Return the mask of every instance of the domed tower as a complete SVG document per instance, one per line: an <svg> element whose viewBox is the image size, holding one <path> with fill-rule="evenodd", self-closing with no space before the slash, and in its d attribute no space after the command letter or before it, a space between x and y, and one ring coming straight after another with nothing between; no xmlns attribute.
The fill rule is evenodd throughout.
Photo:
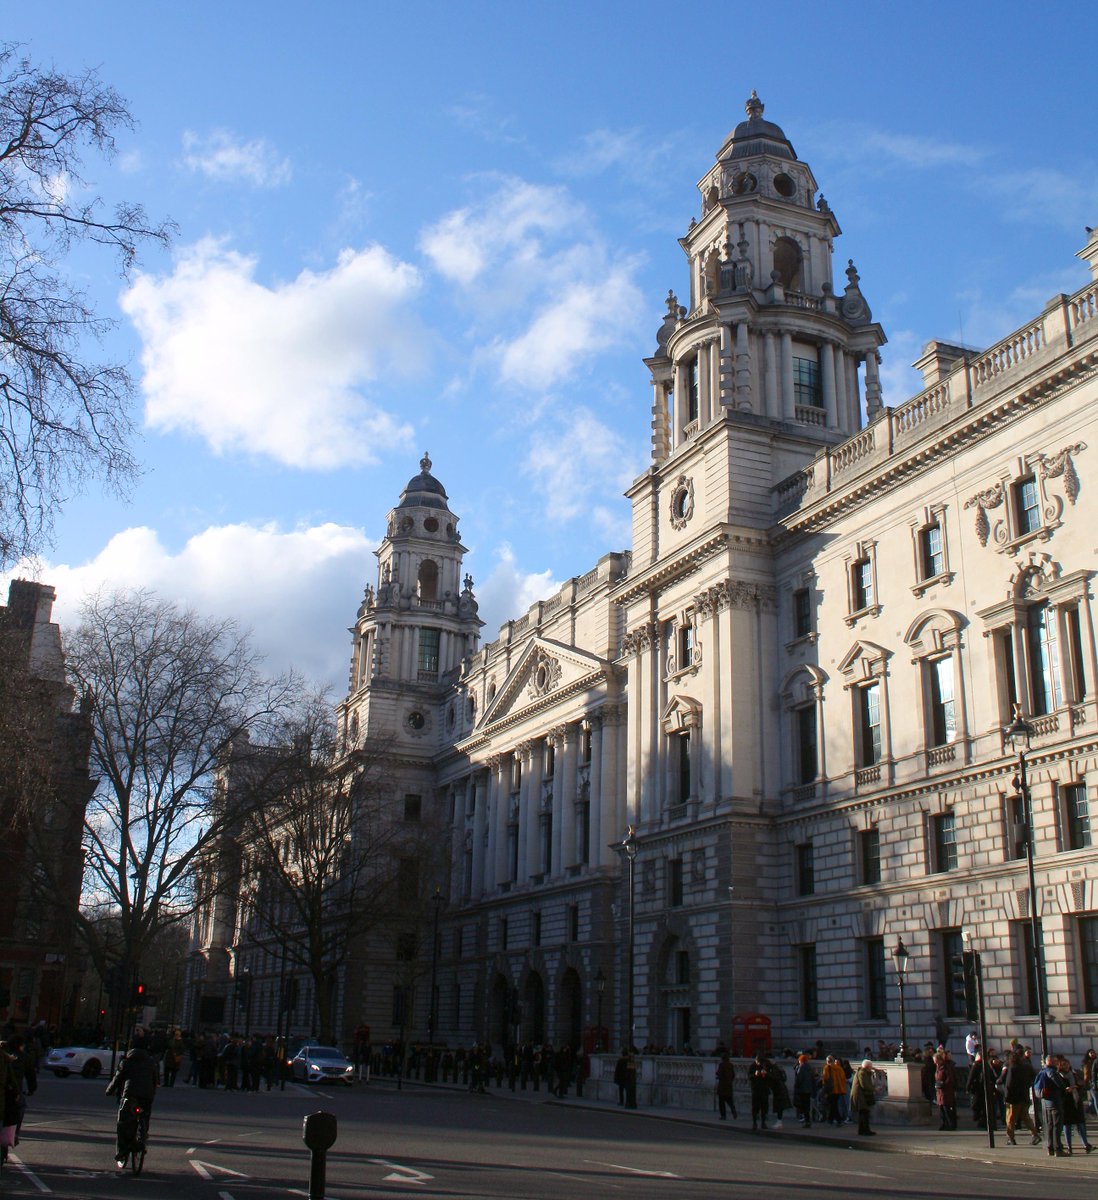
<svg viewBox="0 0 1098 1200"><path fill-rule="evenodd" d="M465 547L460 543L457 516L450 510L445 488L431 473L432 463L426 454L420 461L420 473L410 479L388 517L387 533L377 551L378 571L376 586L367 585L352 629L353 645L348 694L340 709L341 730L347 750L359 746L367 736L416 740L427 749L434 747L438 731L432 710L465 656L476 650L482 625L470 575L461 576Z"/></svg>
<svg viewBox="0 0 1098 1200"><path fill-rule="evenodd" d="M878 351L887 339L874 321L852 260L847 261L844 284L837 292L833 279L833 242L842 232L808 165L800 160L781 127L765 119L763 103L754 92L746 103L746 115L721 146L714 165L700 180L701 209L680 241L690 268L688 304L670 292L654 356L646 360L653 382L652 484L667 476L668 502L634 489L634 561L656 561L669 544L697 532L699 515L735 523L766 524L771 516L771 488L828 446L845 440L882 411ZM699 480L686 463L701 454L708 495L696 495L678 476ZM715 459L726 453L728 469L717 472Z"/></svg>

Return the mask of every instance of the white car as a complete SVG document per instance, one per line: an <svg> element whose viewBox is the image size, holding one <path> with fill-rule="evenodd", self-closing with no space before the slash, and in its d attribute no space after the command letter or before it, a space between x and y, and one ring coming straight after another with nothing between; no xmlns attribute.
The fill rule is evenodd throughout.
<svg viewBox="0 0 1098 1200"><path fill-rule="evenodd" d="M104 1065L109 1060L110 1048L66 1047L51 1049L46 1060L45 1069L52 1071L59 1079L77 1072L86 1078L94 1078L99 1075Z"/></svg>
<svg viewBox="0 0 1098 1200"><path fill-rule="evenodd" d="M327 1082L343 1082L349 1086L354 1082L354 1064L334 1046L306 1045L301 1048L291 1060L290 1066L292 1078L308 1083Z"/></svg>

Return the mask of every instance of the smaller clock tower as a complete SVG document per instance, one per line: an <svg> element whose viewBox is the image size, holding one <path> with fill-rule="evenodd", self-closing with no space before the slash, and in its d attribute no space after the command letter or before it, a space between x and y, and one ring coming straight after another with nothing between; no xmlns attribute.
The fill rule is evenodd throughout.
<svg viewBox="0 0 1098 1200"><path fill-rule="evenodd" d="M352 629L353 645L347 697L339 707L340 735L346 752L359 747L367 737L417 741L425 751L438 745L437 709L442 696L466 655L476 651L482 626L470 576L461 574L465 548L459 540L457 516L450 510L445 488L431 473L432 462L426 453L420 462L420 473L409 481L388 517L386 534L376 553L378 564L376 585L367 585Z"/></svg>

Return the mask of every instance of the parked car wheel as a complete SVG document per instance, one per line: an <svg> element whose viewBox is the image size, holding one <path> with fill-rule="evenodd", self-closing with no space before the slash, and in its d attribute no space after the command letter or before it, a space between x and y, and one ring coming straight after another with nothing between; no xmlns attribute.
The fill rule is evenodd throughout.
<svg viewBox="0 0 1098 1200"><path fill-rule="evenodd" d="M101 1071L101 1065L98 1060L92 1059L87 1062L81 1072L82 1076L89 1079L98 1077Z"/></svg>

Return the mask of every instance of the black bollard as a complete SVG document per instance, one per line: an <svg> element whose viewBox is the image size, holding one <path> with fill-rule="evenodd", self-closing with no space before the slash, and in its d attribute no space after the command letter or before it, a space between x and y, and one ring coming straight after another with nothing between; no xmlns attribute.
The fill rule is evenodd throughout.
<svg viewBox="0 0 1098 1200"><path fill-rule="evenodd" d="M326 1153L336 1141L337 1133L337 1120L334 1114L322 1111L305 1116L303 1124L303 1139L311 1154L309 1190L308 1194L309 1200L324 1200L326 1183Z"/></svg>

